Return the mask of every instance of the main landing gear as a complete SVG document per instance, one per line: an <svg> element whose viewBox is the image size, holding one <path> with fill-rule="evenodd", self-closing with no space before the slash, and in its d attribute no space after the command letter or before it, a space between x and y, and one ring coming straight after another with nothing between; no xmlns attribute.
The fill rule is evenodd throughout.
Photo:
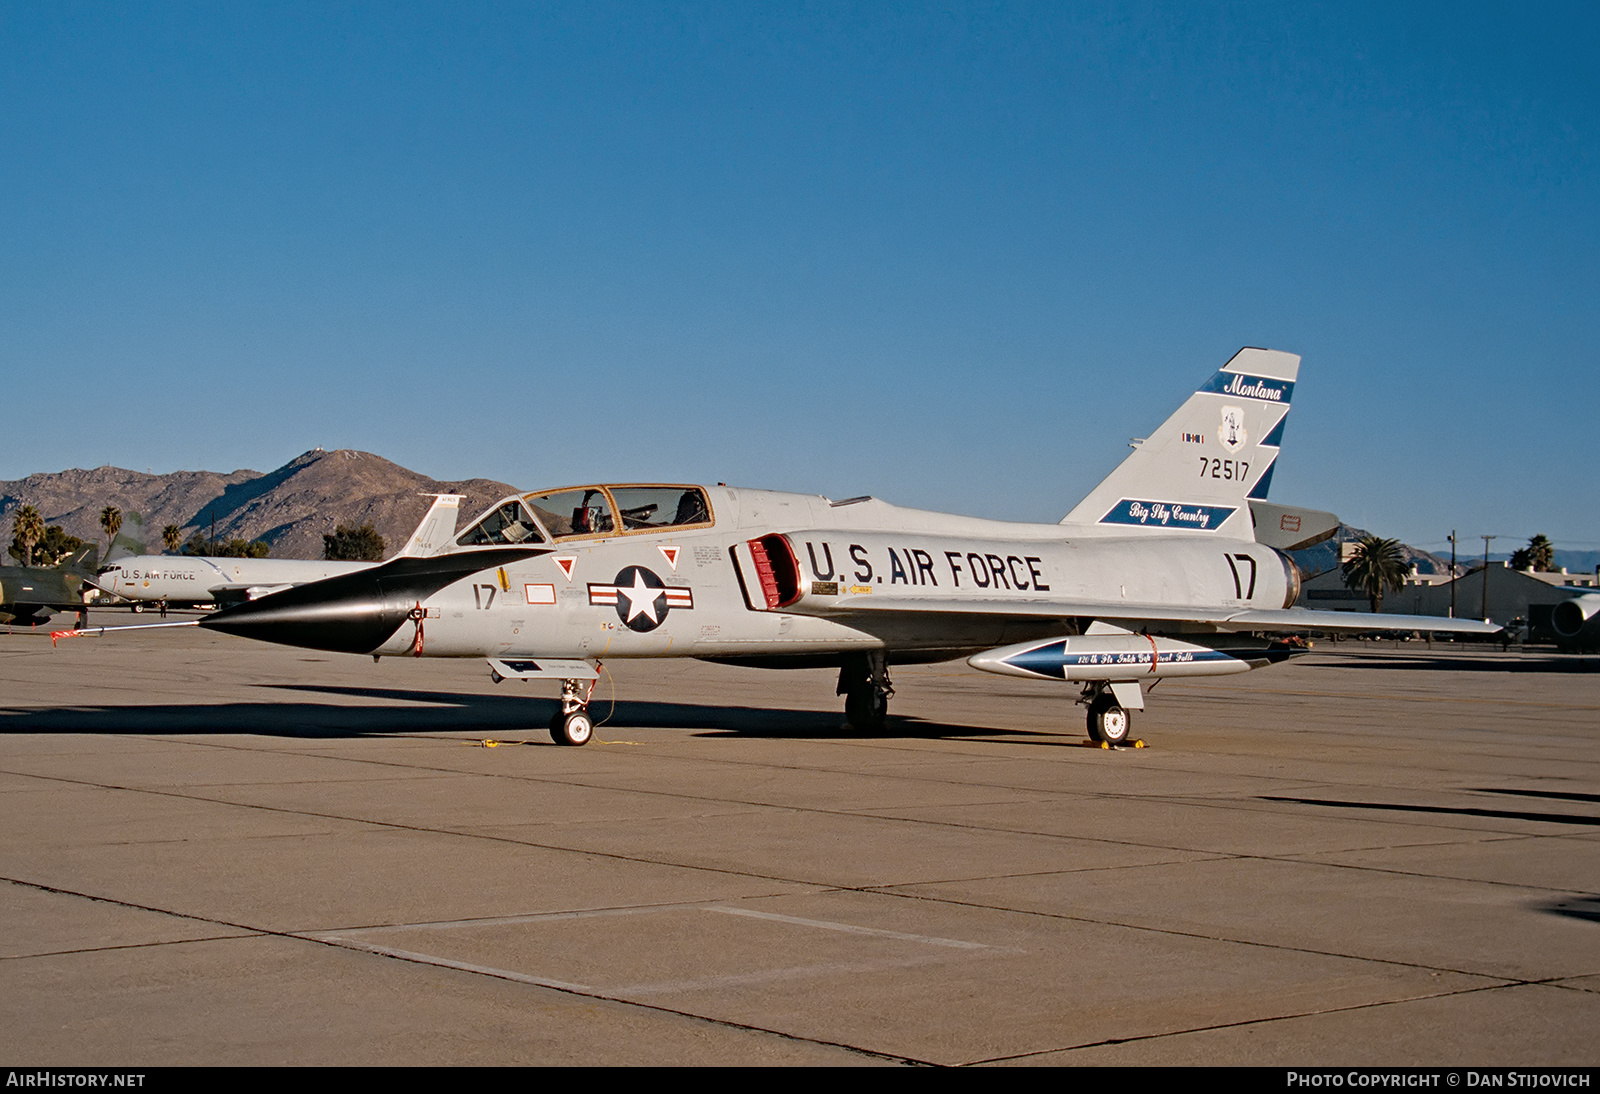
<svg viewBox="0 0 1600 1094"><path fill-rule="evenodd" d="M851 727L860 730L880 730L886 719L888 700L895 693L887 673L885 652L881 650L847 656L841 666L836 693L844 695L846 720Z"/></svg>
<svg viewBox="0 0 1600 1094"><path fill-rule="evenodd" d="M1127 709L1122 706L1110 687L1102 683L1086 687L1081 701L1087 706L1087 728L1090 739L1103 745L1120 746L1128 743L1131 730L1131 717Z"/></svg>
<svg viewBox="0 0 1600 1094"><path fill-rule="evenodd" d="M574 679L563 679L561 686L561 707L550 722L550 732L553 739L558 745L581 746L587 743L593 735L594 725L588 710L588 701L593 689L593 682Z"/></svg>

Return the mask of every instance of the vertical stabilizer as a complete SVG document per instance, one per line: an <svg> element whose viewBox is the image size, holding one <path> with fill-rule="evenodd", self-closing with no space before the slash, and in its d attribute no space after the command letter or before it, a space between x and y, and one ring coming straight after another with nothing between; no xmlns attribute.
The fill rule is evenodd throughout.
<svg viewBox="0 0 1600 1094"><path fill-rule="evenodd" d="M1145 528L1165 533L1187 531L1230 535L1245 539L1254 537L1248 501L1266 499L1301 358L1294 354L1249 347L1241 350L1062 520L1062 524L1095 525L1113 529Z"/></svg>
<svg viewBox="0 0 1600 1094"><path fill-rule="evenodd" d="M59 571L89 576L97 575L99 550L96 544L89 544L82 547L52 568Z"/></svg>
<svg viewBox="0 0 1600 1094"><path fill-rule="evenodd" d="M145 540L144 521L142 514L132 511L124 511L122 515L122 524L108 549L106 557L107 562L123 557L143 555L148 553Z"/></svg>
<svg viewBox="0 0 1600 1094"><path fill-rule="evenodd" d="M425 495L435 499L415 531L397 557L424 557L441 553L449 547L455 532L459 510L459 505L464 496L449 494Z"/></svg>

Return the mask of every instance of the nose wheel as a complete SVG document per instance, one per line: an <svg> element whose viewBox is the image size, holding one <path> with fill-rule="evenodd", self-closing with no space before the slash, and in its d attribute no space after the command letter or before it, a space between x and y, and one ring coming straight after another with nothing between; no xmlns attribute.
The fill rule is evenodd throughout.
<svg viewBox="0 0 1600 1094"><path fill-rule="evenodd" d="M588 701L592 686L585 681L565 678L562 682L561 708L552 719L549 726L552 739L559 745L576 747L586 744L593 736L594 724L588 709Z"/></svg>
<svg viewBox="0 0 1600 1094"><path fill-rule="evenodd" d="M568 713L558 713L550 722L550 732L553 740L558 744L568 746L582 746L590 740L593 734L593 720L585 708Z"/></svg>

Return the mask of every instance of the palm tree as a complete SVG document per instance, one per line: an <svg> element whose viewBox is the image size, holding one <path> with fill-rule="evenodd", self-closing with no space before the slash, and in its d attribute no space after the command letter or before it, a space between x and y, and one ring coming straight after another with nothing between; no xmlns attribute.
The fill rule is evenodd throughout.
<svg viewBox="0 0 1600 1094"><path fill-rule="evenodd" d="M1541 572L1547 572L1554 569L1553 544L1544 534L1538 534L1530 539L1528 547L1534 569Z"/></svg>
<svg viewBox="0 0 1600 1094"><path fill-rule="evenodd" d="M1520 571L1534 571L1547 572L1554 569L1553 554L1553 545L1546 536L1540 534L1530 538L1528 545L1513 552L1510 559L1511 568Z"/></svg>
<svg viewBox="0 0 1600 1094"><path fill-rule="evenodd" d="M32 565L32 549L43 537L45 533L44 521L34 506L25 504L17 508L15 522L15 534L23 549L22 562L24 566Z"/></svg>
<svg viewBox="0 0 1600 1094"><path fill-rule="evenodd" d="M184 541L181 530L178 525L169 524L163 529L162 538L165 549L170 553L176 553Z"/></svg>
<svg viewBox="0 0 1600 1094"><path fill-rule="evenodd" d="M123 523L120 509L114 506L106 506L100 514L100 525L108 537L108 543L105 557L109 556L116 537Z"/></svg>
<svg viewBox="0 0 1600 1094"><path fill-rule="evenodd" d="M1340 568L1347 587L1364 593L1368 597L1373 613L1380 612L1383 596L1390 592L1397 592L1403 588L1408 569L1400 541L1368 535L1360 538L1353 546L1349 557Z"/></svg>

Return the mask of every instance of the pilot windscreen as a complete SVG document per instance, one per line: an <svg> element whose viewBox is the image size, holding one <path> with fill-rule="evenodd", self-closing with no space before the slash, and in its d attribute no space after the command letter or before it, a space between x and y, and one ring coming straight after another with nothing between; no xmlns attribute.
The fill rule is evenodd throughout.
<svg viewBox="0 0 1600 1094"><path fill-rule="evenodd" d="M458 538L457 543L463 546L512 545L528 542L543 542L543 538L531 518L519 502L512 501L499 507Z"/></svg>

